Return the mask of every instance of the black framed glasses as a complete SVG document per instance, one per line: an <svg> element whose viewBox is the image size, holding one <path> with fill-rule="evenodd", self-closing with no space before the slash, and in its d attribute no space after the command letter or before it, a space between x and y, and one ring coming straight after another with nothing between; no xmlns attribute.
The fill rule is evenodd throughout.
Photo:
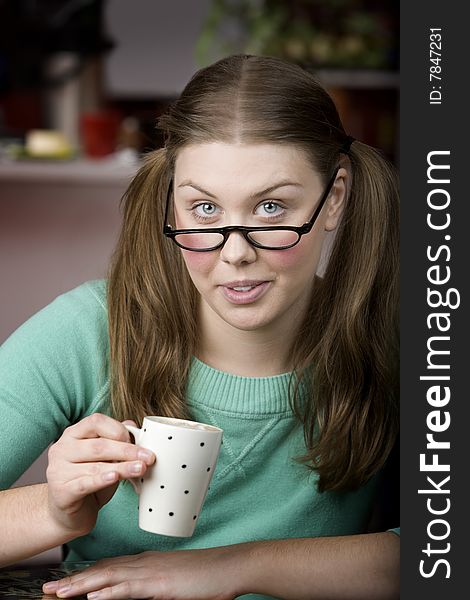
<svg viewBox="0 0 470 600"><path fill-rule="evenodd" d="M311 231L330 193L340 167L338 165L329 181L310 220L299 227L291 226L271 226L259 227L231 226L212 228L182 229L173 229L167 222L171 192L172 192L172 181L169 187L166 202L163 234L174 241L181 249L197 252L204 252L213 251L223 247L231 233L236 231L242 234L246 241L256 248L271 250L283 250L293 247L300 241L301 237Z"/></svg>

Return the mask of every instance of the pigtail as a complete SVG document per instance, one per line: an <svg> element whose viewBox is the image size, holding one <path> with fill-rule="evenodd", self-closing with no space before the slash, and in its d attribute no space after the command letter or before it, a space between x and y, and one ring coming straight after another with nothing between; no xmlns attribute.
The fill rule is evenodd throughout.
<svg viewBox="0 0 470 600"><path fill-rule="evenodd" d="M194 296L179 250L162 235L165 200L170 180L165 148L147 154L141 168L123 197L124 207L122 231L113 258L109 275L108 292L112 402L113 413L118 419L131 418L139 420L148 413L185 418L188 414L184 399L184 385L189 367L189 354L193 346ZM175 272L182 273L181 277L174 277Z"/></svg>
<svg viewBox="0 0 470 600"><path fill-rule="evenodd" d="M359 142L354 142L349 153L353 179L351 190L323 279L318 285L307 320L315 323L313 335L304 337L296 349L300 367L300 380L309 365L313 365L313 401L302 406L294 398L294 408L304 423L308 454L300 458L319 473L319 489L355 488L363 484L382 467L394 444L399 426L398 405L398 271L399 241L397 177L393 167L375 150Z"/></svg>

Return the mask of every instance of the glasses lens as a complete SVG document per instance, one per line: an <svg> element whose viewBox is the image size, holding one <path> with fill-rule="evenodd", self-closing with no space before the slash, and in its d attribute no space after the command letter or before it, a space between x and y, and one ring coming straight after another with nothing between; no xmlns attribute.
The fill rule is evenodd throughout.
<svg viewBox="0 0 470 600"><path fill-rule="evenodd" d="M223 242L224 238L223 234L207 232L200 232L196 233L183 233L175 235L175 241L182 247L191 250L202 250L215 248Z"/></svg>
<svg viewBox="0 0 470 600"><path fill-rule="evenodd" d="M289 247L297 243L300 237L297 232L288 230L269 230L267 231L253 231L248 234L248 237L254 242L268 248L273 248L280 249Z"/></svg>

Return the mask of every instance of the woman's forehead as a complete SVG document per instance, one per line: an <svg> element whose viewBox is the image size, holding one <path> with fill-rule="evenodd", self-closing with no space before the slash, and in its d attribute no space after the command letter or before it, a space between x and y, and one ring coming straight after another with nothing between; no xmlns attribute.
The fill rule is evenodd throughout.
<svg viewBox="0 0 470 600"><path fill-rule="evenodd" d="M246 144L213 142L205 144L197 144L186 146L178 152L175 164L175 187L181 186L187 181L200 182L204 181L206 185L230 181L239 182L249 180L253 184L264 184L276 178L298 180L314 178L318 175L314 170L307 154L304 150L289 144Z"/></svg>

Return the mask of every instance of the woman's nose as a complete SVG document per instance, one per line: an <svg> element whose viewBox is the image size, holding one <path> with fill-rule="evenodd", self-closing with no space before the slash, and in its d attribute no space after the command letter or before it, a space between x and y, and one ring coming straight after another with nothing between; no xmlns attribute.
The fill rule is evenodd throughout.
<svg viewBox="0 0 470 600"><path fill-rule="evenodd" d="M251 263L255 261L257 256L256 252L256 248L249 243L240 232L236 231L230 232L226 241L220 252L220 257L222 261L233 264L247 263Z"/></svg>

